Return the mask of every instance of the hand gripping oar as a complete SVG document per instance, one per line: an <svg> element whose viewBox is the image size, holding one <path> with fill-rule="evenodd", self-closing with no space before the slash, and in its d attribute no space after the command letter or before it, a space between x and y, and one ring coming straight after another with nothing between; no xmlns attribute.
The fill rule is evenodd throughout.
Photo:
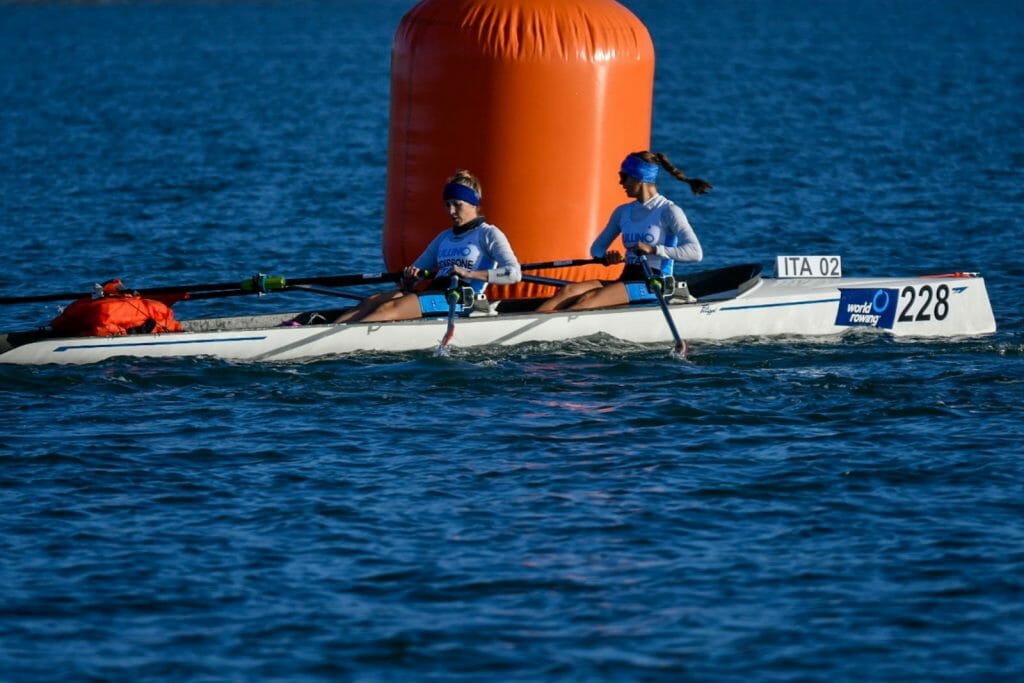
<svg viewBox="0 0 1024 683"><path fill-rule="evenodd" d="M448 349L448 345L453 337L455 329L456 312L458 303L461 297L459 281L459 276L456 274L452 274L448 290L446 292L446 297L449 307L446 332L441 340L437 349L434 355L446 355Z"/></svg>
<svg viewBox="0 0 1024 683"><path fill-rule="evenodd" d="M645 254L637 252L637 255L644 272L648 285L656 296L666 321L675 340L674 354L685 359L688 351L687 344L680 336L670 312L664 296L662 282L654 277Z"/></svg>
<svg viewBox="0 0 1024 683"><path fill-rule="evenodd" d="M331 287L340 287L389 282L397 282L402 275L401 271L387 273L367 273L287 279L280 276L270 276L259 274L240 282L226 283L203 283L187 285L176 285L132 290L143 296L167 294L202 292L217 293L213 296L226 296L255 294L286 290L291 286L300 285L319 285ZM91 297L93 292L62 292L50 294L13 297L0 297L0 305L70 300Z"/></svg>

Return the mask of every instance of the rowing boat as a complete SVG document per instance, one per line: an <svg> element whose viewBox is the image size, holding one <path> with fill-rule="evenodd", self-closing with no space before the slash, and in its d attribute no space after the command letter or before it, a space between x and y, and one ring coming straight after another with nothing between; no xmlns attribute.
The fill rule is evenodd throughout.
<svg viewBox="0 0 1024 683"><path fill-rule="evenodd" d="M899 337L944 338L971 337L995 332L996 326L984 279L974 272L921 276L864 278L808 276L778 276L789 265L779 260L775 277L761 276L761 264L744 264L702 272L681 278L666 307L681 335L691 341L743 338L828 337L868 328ZM288 321L332 319L339 309L316 316L300 312L182 320L182 332L118 337L54 338L44 330L0 335L0 362L19 364L77 364L97 362L119 356L142 357L204 356L252 361L281 361L362 352L403 352L436 348L448 325L445 317L381 323L329 324L296 324ZM467 317L459 318L451 344L456 347L501 346L532 342L555 342L602 334L639 344L669 343L673 336L657 302L588 311L534 312L538 300L510 300L494 302L478 301Z"/></svg>

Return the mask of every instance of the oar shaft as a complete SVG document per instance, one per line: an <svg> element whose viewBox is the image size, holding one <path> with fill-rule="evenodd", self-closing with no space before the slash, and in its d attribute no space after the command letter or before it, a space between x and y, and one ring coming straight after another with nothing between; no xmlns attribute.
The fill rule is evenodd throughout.
<svg viewBox="0 0 1024 683"><path fill-rule="evenodd" d="M571 281L553 278L539 276L523 275L521 279L525 282L528 282L553 286L560 287L570 283Z"/></svg>
<svg viewBox="0 0 1024 683"><path fill-rule="evenodd" d="M457 305L460 297L459 288L459 276L453 273L446 296L449 306L446 331L444 336L440 342L438 349L439 351L448 345L454 336Z"/></svg>
<svg viewBox="0 0 1024 683"><path fill-rule="evenodd" d="M44 302L53 301L59 301L75 299L91 296L91 293L69 292L59 293L41 295L34 295L15 297L0 297L0 305Z"/></svg>
<svg viewBox="0 0 1024 683"><path fill-rule="evenodd" d="M172 294L198 293L192 299L225 297L286 289L291 285L320 285L334 287L353 286L397 281L403 276L401 272L379 272L289 279L277 276L255 276L239 282L215 283L200 283L185 285L163 286L133 290L144 296ZM92 292L61 292L49 294L12 297L0 297L0 305L72 300L90 297ZM199 292L210 294L200 296Z"/></svg>
<svg viewBox="0 0 1024 683"><path fill-rule="evenodd" d="M661 285L654 284L652 287L675 342L675 350L681 354L685 354L686 348L685 342L678 331L673 318L666 302ZM649 283L654 283L654 278L647 259L646 255L642 253L638 253L638 258L641 264L646 278Z"/></svg>
<svg viewBox="0 0 1024 683"><path fill-rule="evenodd" d="M364 301L367 297L351 293L314 285L293 284L289 283L285 289L288 290L297 290L304 291L349 299L359 301Z"/></svg>
<svg viewBox="0 0 1024 683"><path fill-rule="evenodd" d="M401 279L402 273L397 271L286 279L286 278L259 275L239 282L203 283L163 286L133 290L144 296L185 293L213 293L208 297L191 297L196 298L214 298L227 296L285 289L290 285L321 285L331 287L339 287L390 282L396 282ZM92 292L58 292L49 294L6 297L0 297L0 305L72 300L91 296ZM601 258L559 260L522 264L521 270L534 270L605 263Z"/></svg>
<svg viewBox="0 0 1024 683"><path fill-rule="evenodd" d="M527 263L520 266L521 270L533 270L572 266L577 266L599 264L604 264L604 258L590 258L588 259L576 259L560 260L544 262Z"/></svg>
<svg viewBox="0 0 1024 683"><path fill-rule="evenodd" d="M397 272L352 274L348 275L301 278L294 278L286 280L288 285L319 285L337 287L390 282L397 282L402 276L402 271Z"/></svg>

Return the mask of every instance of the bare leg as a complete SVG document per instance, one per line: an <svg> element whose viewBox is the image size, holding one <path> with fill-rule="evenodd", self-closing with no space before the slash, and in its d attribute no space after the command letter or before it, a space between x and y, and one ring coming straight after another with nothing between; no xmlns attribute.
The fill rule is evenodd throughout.
<svg viewBox="0 0 1024 683"><path fill-rule="evenodd" d="M618 282L614 282L600 288L591 290L583 294L568 310L583 310L610 307L624 305L629 303L629 299L625 284Z"/></svg>
<svg viewBox="0 0 1024 683"><path fill-rule="evenodd" d="M564 309L574 304L579 297L591 291L602 287L602 283L598 280L588 281L568 284L563 287L551 298L543 302L536 310L538 312L547 312Z"/></svg>
<svg viewBox="0 0 1024 683"><path fill-rule="evenodd" d="M374 311L377 307L386 302L406 294L398 290L378 293L368 297L355 308L341 315L333 321L334 323L356 322L362 319L367 315Z"/></svg>
<svg viewBox="0 0 1024 683"><path fill-rule="evenodd" d="M389 299L383 302L374 310L361 318L360 322L377 322L415 319L423 317L418 296L411 293L400 293L400 296Z"/></svg>

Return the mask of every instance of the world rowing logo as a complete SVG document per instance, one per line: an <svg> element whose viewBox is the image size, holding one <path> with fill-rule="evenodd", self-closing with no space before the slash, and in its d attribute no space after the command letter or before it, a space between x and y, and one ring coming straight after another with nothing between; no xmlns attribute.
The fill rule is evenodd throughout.
<svg viewBox="0 0 1024 683"><path fill-rule="evenodd" d="M894 289L840 289L841 295L836 317L835 324L842 326L862 326L891 329L895 320L896 302L898 295L898 291Z"/></svg>

